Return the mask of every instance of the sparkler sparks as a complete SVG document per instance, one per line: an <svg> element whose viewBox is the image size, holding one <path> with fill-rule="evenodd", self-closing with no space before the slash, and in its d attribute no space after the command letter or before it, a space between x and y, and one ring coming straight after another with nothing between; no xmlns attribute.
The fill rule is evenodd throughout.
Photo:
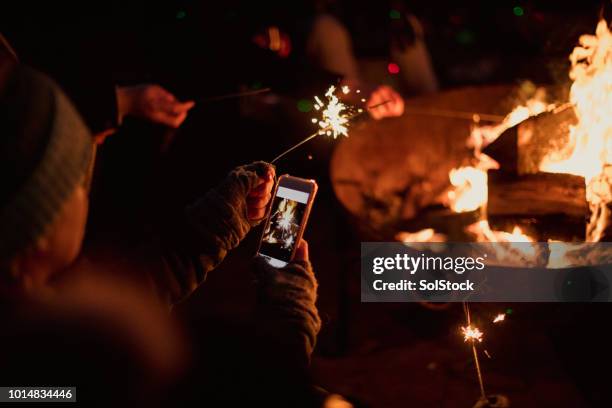
<svg viewBox="0 0 612 408"><path fill-rule="evenodd" d="M291 207L287 206L287 208L282 214L278 222L278 226L284 230L288 230L293 222L294 217L293 210L294 207Z"/></svg>
<svg viewBox="0 0 612 408"><path fill-rule="evenodd" d="M462 333L464 336L464 341L469 341L467 340L482 342L483 333L476 327L474 327L470 325L461 328Z"/></svg>
<svg viewBox="0 0 612 408"><path fill-rule="evenodd" d="M506 316L504 313L500 313L494 318L493 323L496 323L504 321Z"/></svg>
<svg viewBox="0 0 612 408"><path fill-rule="evenodd" d="M340 134L348 138L348 131L349 121L361 115L365 112L363 108L356 109L352 106L342 103L336 95L336 87L332 85L325 94L326 103L316 95L314 98L315 102L314 106L315 110L321 112L321 117L311 119L312 123L318 123L319 130L277 156L270 163L274 163L287 154L319 135L333 136L335 140ZM374 109L391 102L391 100L387 100L380 103L367 107L367 109ZM341 90L344 94L348 94L350 90L348 86L342 86ZM360 89L355 92L360 94ZM362 98L362 102L367 101Z"/></svg>
<svg viewBox="0 0 612 408"><path fill-rule="evenodd" d="M348 127L350 107L341 102L335 94L336 90L335 86L332 85L325 94L327 101L326 105L319 97L315 96L315 104L314 106L317 111L322 111L322 117L318 122L320 129L318 133L329 136L333 135L334 139L341 135L348 137ZM349 94L350 90L348 86L343 86L341 91L345 94Z"/></svg>
<svg viewBox="0 0 612 408"><path fill-rule="evenodd" d="M275 162L290 152L319 135L333 136L335 140L340 135L348 137L348 124L349 120L356 116L351 114L354 109L352 107L341 102L335 94L336 87L332 85L325 94L327 104L321 100L318 96L314 97L315 102L314 107L316 111L321 111L321 118L312 118L312 123L319 125L319 130L285 151L273 159L271 163ZM350 93L350 88L346 85L340 88L344 95ZM360 109L356 115L362 114L363 110Z"/></svg>

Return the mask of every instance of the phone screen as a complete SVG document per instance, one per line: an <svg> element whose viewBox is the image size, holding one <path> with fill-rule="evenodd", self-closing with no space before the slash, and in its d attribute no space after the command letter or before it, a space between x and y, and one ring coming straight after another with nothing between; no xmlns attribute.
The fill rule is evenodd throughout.
<svg viewBox="0 0 612 408"><path fill-rule="evenodd" d="M264 232L259 252L272 266L279 267L285 266L290 262L300 229L307 207L310 196L310 193L285 187L279 185L276 195L272 204L269 221Z"/></svg>

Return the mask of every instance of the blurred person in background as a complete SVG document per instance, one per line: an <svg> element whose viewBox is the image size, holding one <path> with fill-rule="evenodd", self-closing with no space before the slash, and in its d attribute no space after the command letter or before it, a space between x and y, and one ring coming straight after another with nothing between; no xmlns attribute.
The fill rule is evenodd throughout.
<svg viewBox="0 0 612 408"><path fill-rule="evenodd" d="M321 323L315 305L317 284L309 261L306 243L302 242L295 261L281 270L271 267L259 258L255 264L259 297L255 312L258 323L252 332L240 332L238 339L253 338L253 354L238 362L232 375L224 377L204 360L201 366L193 367L187 358L189 346L173 322L162 311L164 306L175 304L193 292L204 279L265 215L274 179L274 169L264 162L237 168L217 187L209 191L177 217L166 235L145 246L147 252L161 258L136 280L110 278L108 273L78 258L85 229L88 206L87 190L94 156L94 145L89 130L58 86L44 75L18 63L4 47L0 52L0 127L4 130L0 143L0 314L4 323L0 336L0 375L3 384L76 385L81 391L77 400L105 406L121 402L158 403L173 395L171 389L185 389L177 384L190 384L181 373L195 371L194 378L224 379L232 384L215 381L191 389L185 394L202 400L263 401L300 397L299 391L310 393L307 378L307 367ZM268 377L273 388L247 386L253 382L242 374L256 371ZM244 393L221 395L217 391L235 386L245 380ZM233 355L225 343L238 340L221 337L218 355Z"/></svg>
<svg viewBox="0 0 612 408"><path fill-rule="evenodd" d="M323 68L343 75L346 81L363 86L368 83L386 83L400 88L405 95L416 95L434 92L439 88L424 39L424 30L417 17L410 13L406 2L397 0L380 2L362 1L339 2L331 0L318 1L320 13L314 20L307 44L307 51L310 58Z"/></svg>

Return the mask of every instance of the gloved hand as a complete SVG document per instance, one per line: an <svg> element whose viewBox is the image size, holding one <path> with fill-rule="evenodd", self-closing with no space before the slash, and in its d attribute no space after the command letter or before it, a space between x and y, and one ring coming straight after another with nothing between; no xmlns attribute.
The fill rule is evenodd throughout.
<svg viewBox="0 0 612 408"><path fill-rule="evenodd" d="M257 304L259 316L265 320L275 335L281 336L286 344L293 343L296 356L302 355L304 361L308 361L316 343L316 338L321 327L321 322L316 305L317 290L318 284L309 260L308 245L305 240L301 240L298 246L294 260L283 268L276 268L272 266L262 257L256 257L254 270L257 280L258 300Z"/></svg>
<svg viewBox="0 0 612 408"><path fill-rule="evenodd" d="M226 251L235 248L250 230L251 227L256 225L265 217L267 206L271 196L271 190L274 183L275 171L273 165L263 162L255 162L251 164L235 168L217 187L210 190L198 201L186 209L187 218L189 223L202 238Z"/></svg>

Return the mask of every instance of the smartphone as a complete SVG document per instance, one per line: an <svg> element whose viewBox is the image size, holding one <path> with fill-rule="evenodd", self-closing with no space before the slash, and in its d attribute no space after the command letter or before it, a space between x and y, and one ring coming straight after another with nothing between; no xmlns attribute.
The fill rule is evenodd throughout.
<svg viewBox="0 0 612 408"><path fill-rule="evenodd" d="M274 267L283 267L293 260L299 242L302 237L306 224L318 187L315 181L286 175L282 175L279 179L272 199L272 203L262 236L257 254L262 256Z"/></svg>

